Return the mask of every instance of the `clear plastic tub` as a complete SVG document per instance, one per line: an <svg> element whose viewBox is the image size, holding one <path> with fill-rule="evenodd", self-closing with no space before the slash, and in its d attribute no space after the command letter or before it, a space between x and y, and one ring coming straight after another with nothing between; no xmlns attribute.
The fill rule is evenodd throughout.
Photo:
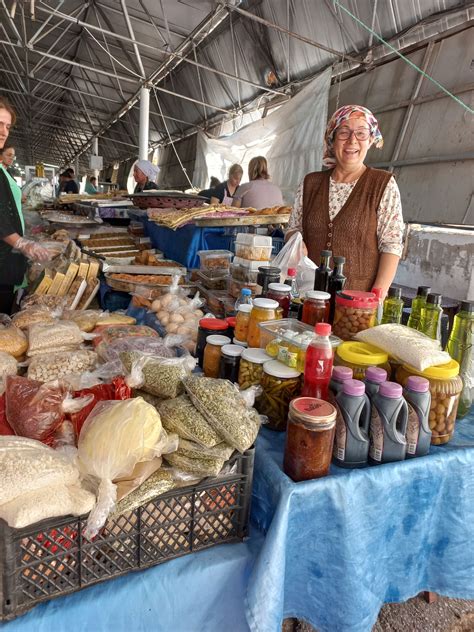
<svg viewBox="0 0 474 632"><path fill-rule="evenodd" d="M236 299L240 296L242 288L250 288L253 298L256 294L257 290L257 284L255 283L242 282L232 277L227 277L227 282L228 294Z"/></svg>
<svg viewBox="0 0 474 632"><path fill-rule="evenodd" d="M235 256L232 262L234 266L243 266L246 270L258 272L259 267L266 263L270 265L270 261L266 262L249 260L244 258Z"/></svg>
<svg viewBox="0 0 474 632"><path fill-rule="evenodd" d="M233 278L238 281L243 283L247 283L256 284L258 275L258 269L252 270L241 265L237 265L236 266L234 262L230 267L230 273ZM250 262L259 264L261 262L254 262Z"/></svg>
<svg viewBox="0 0 474 632"><path fill-rule="evenodd" d="M227 287L227 280L228 276L225 270L223 275L220 268L218 272L222 274L217 274L213 271L204 271L200 270L196 271L196 276L198 283L202 284L206 289L213 290L225 290Z"/></svg>
<svg viewBox="0 0 474 632"><path fill-rule="evenodd" d="M235 245L235 255L239 258L256 261L266 261L270 260L272 249L272 238L268 236L245 233L239 233L236 238Z"/></svg>
<svg viewBox="0 0 474 632"><path fill-rule="evenodd" d="M227 250L199 250L197 253L200 258L200 269L208 271L209 270L223 269L228 271L233 255L233 253Z"/></svg>

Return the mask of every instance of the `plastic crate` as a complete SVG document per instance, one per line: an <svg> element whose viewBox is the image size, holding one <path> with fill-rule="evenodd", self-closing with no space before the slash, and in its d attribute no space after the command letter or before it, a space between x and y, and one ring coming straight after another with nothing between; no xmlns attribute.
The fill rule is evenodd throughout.
<svg viewBox="0 0 474 632"><path fill-rule="evenodd" d="M0 621L13 619L40 603L136 570L144 569L183 555L219 544L243 540L248 534L254 458L254 448L241 455L236 453L229 463L229 474L216 478L206 479L197 485L172 490L155 498L134 510L109 521L99 535L91 543L82 537L88 516L55 518L20 529L10 528L5 521L0 520L0 594L1 600Z"/></svg>

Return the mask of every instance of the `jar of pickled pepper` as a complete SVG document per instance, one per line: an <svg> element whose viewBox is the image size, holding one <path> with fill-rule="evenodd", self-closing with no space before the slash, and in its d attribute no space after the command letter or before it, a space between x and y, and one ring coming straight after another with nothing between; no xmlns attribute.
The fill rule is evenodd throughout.
<svg viewBox="0 0 474 632"><path fill-rule="evenodd" d="M290 401L299 395L301 390L301 373L295 369L288 367L276 360L270 360L263 365L263 373L260 382L262 389L262 395L255 401L255 406L260 413L268 417L268 422L267 427L275 430L284 431L286 427Z"/></svg>
<svg viewBox="0 0 474 632"><path fill-rule="evenodd" d="M308 397L300 397L291 401L289 407L288 421L283 468L285 473L295 482L323 477L328 474L332 455L336 421L336 408L328 402L319 399Z"/></svg>

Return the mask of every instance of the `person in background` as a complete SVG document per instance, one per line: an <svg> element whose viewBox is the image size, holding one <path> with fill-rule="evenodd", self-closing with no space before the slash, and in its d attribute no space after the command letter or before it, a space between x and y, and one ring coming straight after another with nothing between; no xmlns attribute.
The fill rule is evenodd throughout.
<svg viewBox="0 0 474 632"><path fill-rule="evenodd" d="M23 237L25 230L21 204L21 191L15 180L9 174L4 165L0 163L0 313L10 314L13 306L15 291L15 286L22 284L27 266L27 259L41 262L45 262L51 258L49 251L39 244ZM3 149L11 128L16 123L16 113L8 101L0 96L0 150Z"/></svg>
<svg viewBox="0 0 474 632"><path fill-rule="evenodd" d="M346 257L345 271L347 289L369 291L373 288L381 288L383 299L394 278L401 254L404 228L399 190L392 173L368 167L363 163L371 145L382 148L383 140L377 119L369 110L356 104L340 107L332 116L325 131L325 147L323 163L329 170L307 174L298 190L285 239L297 230L301 232L310 258L319 265L321 250L330 250L336 255Z"/></svg>
<svg viewBox="0 0 474 632"><path fill-rule="evenodd" d="M79 194L79 187L77 183L71 175L71 170L74 175L74 170L68 169L61 174L60 177L59 193L75 194Z"/></svg>
<svg viewBox="0 0 474 632"><path fill-rule="evenodd" d="M15 148L11 145L5 145L1 151L0 156L0 162L9 173L13 176L13 171L12 166L15 160Z"/></svg>
<svg viewBox="0 0 474 632"><path fill-rule="evenodd" d="M133 174L136 184L134 194L148 190L159 189L155 181L160 169L147 160L138 160L134 167Z"/></svg>
<svg viewBox="0 0 474 632"><path fill-rule="evenodd" d="M87 178L85 186L85 193L90 194L95 194L98 192L97 185L97 178L94 176L90 176L92 177Z"/></svg>
<svg viewBox="0 0 474 632"><path fill-rule="evenodd" d="M214 193L214 189L221 184L219 179L213 176L211 176L210 181L210 185L208 189L201 190L198 194L199 196L204 197L207 199L207 203L208 201L209 203L211 198Z"/></svg>
<svg viewBox="0 0 474 632"><path fill-rule="evenodd" d="M258 156L251 159L248 166L248 170L249 182L244 184L239 187L234 196L233 206L240 207L249 207L259 209L283 205L283 199L281 191L278 186L270 182L270 177L266 158L262 156Z"/></svg>
<svg viewBox="0 0 474 632"><path fill-rule="evenodd" d="M227 180L215 187L214 191L211 196L210 204L224 204L229 206L232 205L234 196L237 189L238 188L243 175L243 168L238 164L233 164L229 169Z"/></svg>

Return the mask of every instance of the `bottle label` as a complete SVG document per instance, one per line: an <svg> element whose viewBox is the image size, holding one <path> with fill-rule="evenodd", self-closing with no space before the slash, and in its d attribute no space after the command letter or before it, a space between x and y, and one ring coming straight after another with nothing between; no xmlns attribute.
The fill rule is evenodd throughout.
<svg viewBox="0 0 474 632"><path fill-rule="evenodd" d="M416 452L418 441L420 429L420 421L417 413L411 404L407 402L408 406L408 420L406 436L407 444L407 453L414 455Z"/></svg>
<svg viewBox="0 0 474 632"><path fill-rule="evenodd" d="M381 419L374 405L372 407L370 429L370 437L369 454L372 459L381 463L382 460L384 437L383 427Z"/></svg>
<svg viewBox="0 0 474 632"><path fill-rule="evenodd" d="M281 346L278 349L277 360L288 366L292 368L296 368L298 355L297 352L291 352L287 347Z"/></svg>
<svg viewBox="0 0 474 632"><path fill-rule="evenodd" d="M341 461L345 461L345 455L346 441L347 431L345 422L341 411L339 407L334 400L334 404L337 410L335 438L333 454L335 458Z"/></svg>

